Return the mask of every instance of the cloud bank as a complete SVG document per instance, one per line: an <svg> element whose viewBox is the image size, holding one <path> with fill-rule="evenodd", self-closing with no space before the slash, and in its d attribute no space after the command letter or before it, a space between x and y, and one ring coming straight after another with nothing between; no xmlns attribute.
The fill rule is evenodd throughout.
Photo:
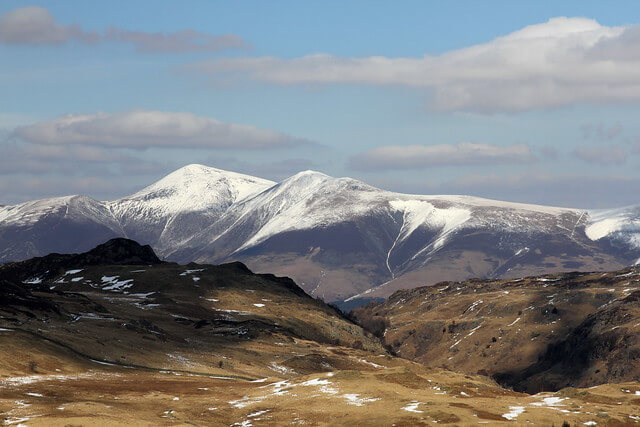
<svg viewBox="0 0 640 427"><path fill-rule="evenodd" d="M99 36L95 33L90 33L83 31L81 27L77 25L68 25L68 26L57 24L49 11L45 8L34 6L29 6L23 8L15 9L6 13L0 17L0 42L8 44L60 44L65 43L71 40L79 40L85 42L96 42Z"/></svg>
<svg viewBox="0 0 640 427"><path fill-rule="evenodd" d="M378 147L369 151L355 155L350 160L350 167L356 170L370 171L383 170L422 169L427 167L461 165L526 163L533 162L535 158L527 144L518 144L507 146L500 146L483 143L464 142L457 144L426 145L390 146Z"/></svg>
<svg viewBox="0 0 640 427"><path fill-rule="evenodd" d="M447 52L437 56L425 55L419 58L359 57L339 57L326 54L315 54L292 59L269 57L222 58L187 65L186 69L214 78L231 76L281 85L312 84L336 84L399 85L422 88L431 93L429 107L435 110L448 111L507 112L558 107L576 103L613 103L640 100L640 26L607 27L591 19L558 17L543 23L529 26L486 43Z"/></svg>
<svg viewBox="0 0 640 427"><path fill-rule="evenodd" d="M472 194L505 200L580 208L604 208L628 205L630 201L629 194L636 194L640 189L640 178L622 175L592 176L581 174L550 174L542 172L526 171L519 173L509 174L467 175L441 185L438 191L451 193Z"/></svg>
<svg viewBox="0 0 640 427"><path fill-rule="evenodd" d="M78 41L86 43L107 42L119 42L132 44L138 52L151 53L173 53L198 51L213 52L229 49L245 49L249 47L248 43L239 36L233 34L217 35L206 34L192 29L188 29L172 33L130 31L114 26L109 27L102 35L96 32L86 32L78 24L68 25L57 24L53 16L45 7L29 6L9 11L0 17L0 43L23 45L45 45L62 44L73 41Z"/></svg>
<svg viewBox="0 0 640 427"><path fill-rule="evenodd" d="M562 173L555 174L532 170L521 171L523 172L509 173L467 174L453 179L440 182L432 180L404 179L389 177L380 177L367 180L368 183L378 187L395 191L416 194L462 194L516 202L575 208L608 208L625 206L637 202L632 195L640 192L640 178L622 175L593 175Z"/></svg>
<svg viewBox="0 0 640 427"><path fill-rule="evenodd" d="M190 29L180 31L172 33L152 33L136 31L129 31L113 26L108 28L104 36L104 40L128 43L133 44L138 52L149 53L173 53L199 51L210 52L214 52L229 49L245 49L249 47L248 43L239 36L234 34L218 35L213 35L207 34Z"/></svg>
<svg viewBox="0 0 640 427"><path fill-rule="evenodd" d="M258 149L278 148L310 143L310 141L272 130L258 128L253 126L220 121L213 118L203 117L187 113L137 110L123 113L101 113L85 115L70 114L51 120L16 128L12 135L17 138L27 142L45 145L58 145L79 144L110 147L142 149L153 147L178 148Z"/></svg>
<svg viewBox="0 0 640 427"><path fill-rule="evenodd" d="M627 161L628 155L624 149L618 146L613 146L611 147L578 147L573 152L574 156L584 161L595 164L606 165L611 165L622 164Z"/></svg>
<svg viewBox="0 0 640 427"><path fill-rule="evenodd" d="M137 175L154 174L168 171L167 165L158 162L137 157L122 153L116 150L106 150L98 147L86 146L69 146L26 144L2 144L0 148L0 177L9 175L24 174L40 176L44 174L61 174L68 177L89 176Z"/></svg>

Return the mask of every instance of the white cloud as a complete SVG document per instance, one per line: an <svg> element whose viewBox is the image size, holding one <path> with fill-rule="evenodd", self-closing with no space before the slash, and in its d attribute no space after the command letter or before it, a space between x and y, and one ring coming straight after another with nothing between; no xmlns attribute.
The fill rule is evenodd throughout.
<svg viewBox="0 0 640 427"><path fill-rule="evenodd" d="M106 41L128 43L133 45L138 52L151 53L170 53L200 51L214 52L227 49L245 49L249 47L248 43L239 36L234 34L216 35L207 34L191 29L187 29L171 33L131 31L114 26L107 28L103 35L95 32L86 32L78 24L68 25L58 24L53 16L45 7L30 6L12 10L0 16L0 43L36 45L47 44L62 44L75 40L88 43L102 42Z"/></svg>
<svg viewBox="0 0 640 427"><path fill-rule="evenodd" d="M143 149L153 147L252 149L278 148L307 143L308 141L279 132L247 125L231 123L187 113L136 110L122 113L101 113L85 115L70 114L48 121L40 122L32 125L19 127L13 132L13 136L32 143L51 145L84 144L89 145Z"/></svg>
<svg viewBox="0 0 640 427"><path fill-rule="evenodd" d="M436 56L425 55L420 58L399 58L377 57L344 58L325 54L315 54L292 59L272 57L223 58L188 65L187 69L213 77L231 76L284 85L327 83L348 83L378 85L403 85L428 89L432 94L429 107L438 110L461 110L485 112L512 111L557 107L575 103L608 103L640 100L640 42L640 26L606 27L591 19L558 17L541 24L533 25L486 43L452 51Z"/></svg>
<svg viewBox="0 0 640 427"><path fill-rule="evenodd" d="M573 152L574 156L580 159L590 163L605 165L620 164L625 163L628 157L627 153L623 148L616 146L612 146L610 147L578 147Z"/></svg>
<svg viewBox="0 0 640 427"><path fill-rule="evenodd" d="M353 156L350 160L350 165L353 169L362 170L418 169L435 166L519 163L527 163L536 160L527 144L518 144L507 146L500 146L483 143L464 142L453 145L444 144L427 146L421 145L397 146L384 146Z"/></svg>

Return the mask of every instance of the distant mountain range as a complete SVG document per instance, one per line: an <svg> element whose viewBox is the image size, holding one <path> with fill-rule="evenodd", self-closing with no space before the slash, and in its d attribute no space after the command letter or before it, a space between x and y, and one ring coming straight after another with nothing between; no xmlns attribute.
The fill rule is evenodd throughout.
<svg viewBox="0 0 640 427"><path fill-rule="evenodd" d="M164 260L215 263L241 260L254 270L291 276L305 291L329 301L341 301L346 299L386 297L398 289L422 286L445 280L463 280L473 277L506 278L573 270L590 271L617 269L640 262L640 205L610 210L583 210L512 203L467 196L393 194L350 178L335 178L313 171L301 172L278 183L263 179L199 165L187 165L135 194L104 203L83 195L49 198L0 208L0 262L16 261L55 252L65 253L85 251L113 237L126 237L151 246Z"/></svg>

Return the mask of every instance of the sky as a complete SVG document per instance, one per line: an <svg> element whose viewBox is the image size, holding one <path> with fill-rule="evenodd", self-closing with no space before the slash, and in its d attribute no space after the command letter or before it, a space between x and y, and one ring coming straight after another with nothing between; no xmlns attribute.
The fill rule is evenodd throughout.
<svg viewBox="0 0 640 427"><path fill-rule="evenodd" d="M334 176L351 176L383 189L416 194L465 194L504 200L581 208L614 208L640 203L640 5L634 1L444 1L141 1L1 1L0 6L0 206L46 197L82 193L103 201L131 194L185 164L198 163L279 181L308 168Z"/></svg>

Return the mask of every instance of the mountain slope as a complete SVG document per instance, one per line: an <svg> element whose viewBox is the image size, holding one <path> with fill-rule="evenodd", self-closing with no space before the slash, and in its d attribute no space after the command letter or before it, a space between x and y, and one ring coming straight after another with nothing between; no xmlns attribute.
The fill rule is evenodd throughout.
<svg viewBox="0 0 640 427"><path fill-rule="evenodd" d="M124 236L151 245L163 258L181 262L224 262L240 260L256 271L268 271L293 277L306 291L330 301L352 298L351 305L360 299L387 297L398 289L433 284L443 280L463 280L473 277L514 277L563 271L613 270L636 263L640 257L640 206L600 212L513 203L466 196L444 195L425 196L394 193L378 189L351 178L335 178L313 171L301 172L279 183L198 165L188 165L135 194L111 202L98 202L85 197L50 199L0 208L0 261L18 260L52 251L67 252L90 247L109 237ZM51 227L52 222L63 220L63 232ZM70 200L84 200L85 209L78 209Z"/></svg>
<svg viewBox="0 0 640 427"><path fill-rule="evenodd" d="M18 260L54 252L70 253L87 250L99 243L113 237L125 235L117 220L104 204L85 196L67 196L39 200L0 208L0 261Z"/></svg>
<svg viewBox="0 0 640 427"><path fill-rule="evenodd" d="M585 211L503 202L465 196L416 196L383 191L349 178L332 178L322 174L308 171L296 175L262 193L232 206L218 221L189 240L168 256L179 261L194 259L205 262L239 259L258 271L270 269L296 278L305 289L328 300L339 300L358 294L363 297L386 297L395 290L445 280L461 280L471 277L513 277L535 273L572 270L615 269L633 262L638 251L630 242L616 246L611 245L607 236L596 243L584 233L590 215Z"/></svg>
<svg viewBox="0 0 640 427"><path fill-rule="evenodd" d="M632 247L640 247L640 205L616 209L594 210L589 212L590 221L585 230L585 232L589 238L595 241L603 240L609 242L610 245L623 248ZM635 264L640 263L640 258L636 260Z"/></svg>

